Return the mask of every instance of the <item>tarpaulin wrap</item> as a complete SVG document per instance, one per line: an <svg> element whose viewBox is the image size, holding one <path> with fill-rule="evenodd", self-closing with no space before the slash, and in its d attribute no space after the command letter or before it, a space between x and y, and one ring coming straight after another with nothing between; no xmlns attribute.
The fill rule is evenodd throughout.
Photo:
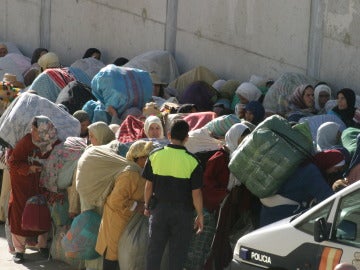
<svg viewBox="0 0 360 270"><path fill-rule="evenodd" d="M78 137L80 134L80 122L71 115L46 98L43 98L37 95L27 93L23 93L18 98L13 101L0 118L0 136L2 143L13 148L18 141L28 133L30 132L32 118L40 115L44 115L50 118L57 130L58 137L61 141L65 141L67 137L72 136Z"/></svg>
<svg viewBox="0 0 360 270"><path fill-rule="evenodd" d="M107 108L111 106L116 109L119 116L127 109L135 106L141 110L147 102L151 101L153 87L151 77L147 71L132 68L120 67L110 64L100 70L91 81L91 86L94 96Z"/></svg>

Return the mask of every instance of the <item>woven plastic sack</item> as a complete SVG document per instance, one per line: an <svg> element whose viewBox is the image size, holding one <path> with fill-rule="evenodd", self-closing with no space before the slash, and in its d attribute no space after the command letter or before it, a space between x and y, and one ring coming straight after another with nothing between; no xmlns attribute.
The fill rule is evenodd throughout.
<svg viewBox="0 0 360 270"><path fill-rule="evenodd" d="M313 147L311 140L301 132L291 127L287 120L277 115L273 115L260 123L252 133L247 136L234 152L229 163L229 169L255 196L262 198L274 195L285 180L295 171L299 164L311 155Z"/></svg>
<svg viewBox="0 0 360 270"><path fill-rule="evenodd" d="M74 219L71 225L70 229L62 239L61 244L65 252L65 256L71 258L83 259L90 260L98 258L100 256L95 250L96 241L97 241L98 232L101 220L101 216L93 210L89 210L83 212Z"/></svg>
<svg viewBox="0 0 360 270"><path fill-rule="evenodd" d="M130 270L145 269L147 248L149 239L148 235L149 227L148 217L136 212L128 224L119 241L118 250L118 256L119 266L121 270ZM165 249L161 265L161 270L168 269L168 244Z"/></svg>
<svg viewBox="0 0 360 270"><path fill-rule="evenodd" d="M120 269L145 269L146 258L148 238L148 231L149 227L148 218L140 213L136 213L130 221L121 237L119 241L118 252L118 258Z"/></svg>

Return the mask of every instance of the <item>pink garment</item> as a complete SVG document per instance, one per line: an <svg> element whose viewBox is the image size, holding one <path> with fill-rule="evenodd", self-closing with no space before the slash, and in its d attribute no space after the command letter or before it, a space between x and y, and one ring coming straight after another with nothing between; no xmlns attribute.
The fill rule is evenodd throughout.
<svg viewBox="0 0 360 270"><path fill-rule="evenodd" d="M190 126L190 130L193 130L198 129L206 125L207 123L216 118L216 113L211 111L206 111L208 112L202 112L190 113L183 118L189 125Z"/></svg>
<svg viewBox="0 0 360 270"><path fill-rule="evenodd" d="M14 248L15 246L15 251L19 253L23 253L25 252L25 248L27 241L27 237L19 236L21 235L11 234L12 236L12 240ZM37 247L40 248L46 248L47 246L47 242L48 234L46 231L46 233L39 235L38 238Z"/></svg>

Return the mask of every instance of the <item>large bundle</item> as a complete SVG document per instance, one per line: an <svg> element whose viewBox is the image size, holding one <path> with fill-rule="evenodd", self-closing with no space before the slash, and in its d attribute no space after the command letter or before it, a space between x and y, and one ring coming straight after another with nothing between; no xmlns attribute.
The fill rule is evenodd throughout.
<svg viewBox="0 0 360 270"><path fill-rule="evenodd" d="M125 167L129 165L128 161L124 158L118 155L106 145L102 146L92 146L85 150L78 162L76 181L76 188L80 197L81 207L81 211L92 209L96 207L102 208L107 197L111 191L118 174L122 172Z"/></svg>
<svg viewBox="0 0 360 270"><path fill-rule="evenodd" d="M147 247L149 239L148 234L149 226L148 217L136 212L126 227L124 232L119 240L118 249L118 257L119 265L121 270L130 270L145 269L146 261L146 255ZM165 249L160 269L168 269L168 244Z"/></svg>
<svg viewBox="0 0 360 270"><path fill-rule="evenodd" d="M77 259L81 259L90 260L98 258L100 255L95 251L95 247L96 243L101 220L101 216L94 211L90 210L82 213L76 217L75 217L71 225L70 229L62 239L61 244L65 252L65 256L70 258Z"/></svg>
<svg viewBox="0 0 360 270"><path fill-rule="evenodd" d="M260 198L268 197L276 193L281 184L295 171L298 165L310 155L313 147L310 135L306 136L299 130L291 127L287 120L277 115L268 118L258 125L254 131L246 137L233 154L229 163L229 169L253 194Z"/></svg>
<svg viewBox="0 0 360 270"><path fill-rule="evenodd" d="M21 82L23 82L23 73L31 66L29 58L25 56L20 53L9 53L3 57L0 58L0 78L3 78L5 73L10 73L16 75L17 80Z"/></svg>
<svg viewBox="0 0 360 270"><path fill-rule="evenodd" d="M188 86L192 83L197 81L201 81L205 82L210 85L212 85L217 79L218 81L218 76L214 73L205 67L199 66L179 76L176 80L173 81L169 84L169 88L176 89L176 97L179 101L183 95L184 92Z"/></svg>
<svg viewBox="0 0 360 270"><path fill-rule="evenodd" d="M269 112L284 115L287 111L288 104L287 104L289 96L293 93L296 87L303 84L315 85L316 81L309 77L301 74L288 72L289 73L283 73L274 83L269 89L266 94L264 98L263 105L266 111Z"/></svg>
<svg viewBox="0 0 360 270"><path fill-rule="evenodd" d="M68 109L70 114L72 114L76 111L81 109L85 105L87 101L92 100L96 100L91 91L91 88L85 84L84 84L79 81L71 81L67 86L62 89L57 98L55 103L57 104L61 104L65 105Z"/></svg>
<svg viewBox="0 0 360 270"><path fill-rule="evenodd" d="M83 269L85 264L84 265L84 260L79 259L75 258L72 258L65 256L65 249L61 246L61 241L65 236L70 226L66 225L65 226L57 227L51 243L50 252L52 259L53 259L65 262L70 265L76 269Z"/></svg>
<svg viewBox="0 0 360 270"><path fill-rule="evenodd" d="M132 68L120 67L110 64L99 71L92 80L91 86L94 96L105 105L105 108L111 106L116 109L120 116L127 108L136 107L141 110L147 102L151 100L153 87L150 75L147 71Z"/></svg>
<svg viewBox="0 0 360 270"><path fill-rule="evenodd" d="M104 63L97 59L93 57L89 57L87 58L80 59L76 60L72 65L71 63L71 68L77 68L81 70L86 73L90 80L91 81L94 76L104 67L105 67Z"/></svg>
<svg viewBox="0 0 360 270"><path fill-rule="evenodd" d="M57 130L59 139L63 141L70 136L79 136L80 132L80 122L71 115L63 110L55 104L45 98L40 97L40 96L28 93L23 93L18 98L13 101L0 118L0 139L2 144L13 148L18 141L30 131L30 123L34 116L43 115L49 117L54 124Z"/></svg>
<svg viewBox="0 0 360 270"><path fill-rule="evenodd" d="M62 89L72 81L76 80L75 76L71 73L68 68L51 68L45 70L38 75L29 87L29 89L35 90L39 96L41 96L55 103L58 96Z"/></svg>
<svg viewBox="0 0 360 270"><path fill-rule="evenodd" d="M349 127L344 130L341 135L341 142L344 147L348 150L351 156L353 156L358 146L357 144L359 133L360 135L360 129L352 127Z"/></svg>
<svg viewBox="0 0 360 270"><path fill-rule="evenodd" d="M135 68L147 71L150 73L154 72L160 78L161 82L168 83L176 79L179 75L178 68L175 60L169 52L161 50L156 50L152 51L149 51L137 56L133 58L127 63L123 66L128 67Z"/></svg>

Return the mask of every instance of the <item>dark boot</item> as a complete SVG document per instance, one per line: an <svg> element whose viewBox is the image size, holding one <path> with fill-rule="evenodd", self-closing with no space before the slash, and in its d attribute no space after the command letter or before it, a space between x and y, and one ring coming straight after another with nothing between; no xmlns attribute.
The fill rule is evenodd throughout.
<svg viewBox="0 0 360 270"><path fill-rule="evenodd" d="M20 264L24 262L24 253L22 253L16 252L13 258L13 261L16 263Z"/></svg>

